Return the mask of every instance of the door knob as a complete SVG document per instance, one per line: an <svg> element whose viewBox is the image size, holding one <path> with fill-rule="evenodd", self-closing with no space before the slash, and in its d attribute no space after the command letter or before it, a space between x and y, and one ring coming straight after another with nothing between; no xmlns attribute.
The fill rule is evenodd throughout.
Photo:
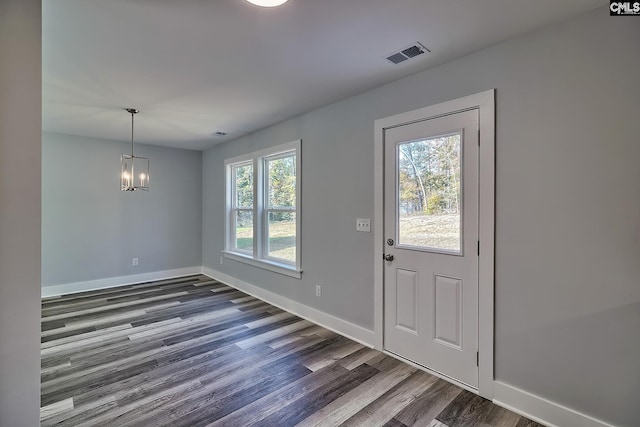
<svg viewBox="0 0 640 427"><path fill-rule="evenodd" d="M394 260L394 256L391 254L385 254L387 255L383 255L384 260L388 261L392 261Z"/></svg>

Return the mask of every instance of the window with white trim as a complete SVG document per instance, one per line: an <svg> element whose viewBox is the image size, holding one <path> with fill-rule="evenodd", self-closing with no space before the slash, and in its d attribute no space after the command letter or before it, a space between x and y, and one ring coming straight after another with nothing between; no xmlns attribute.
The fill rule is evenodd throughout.
<svg viewBox="0 0 640 427"><path fill-rule="evenodd" d="M226 228L225 257L298 278L301 272L300 263L300 152L301 140L235 158L226 160Z"/></svg>

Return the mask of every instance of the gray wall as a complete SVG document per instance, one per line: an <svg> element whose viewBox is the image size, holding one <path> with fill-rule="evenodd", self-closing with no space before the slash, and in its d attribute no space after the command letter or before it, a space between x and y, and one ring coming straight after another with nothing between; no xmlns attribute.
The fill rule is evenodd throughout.
<svg viewBox="0 0 640 427"><path fill-rule="evenodd" d="M610 17L604 8L566 22L493 47L293 119L254 134L204 152L204 239L203 264L362 326L373 329L373 235L355 232L355 217L374 217L374 120L384 117L490 89L497 88L496 289L495 365L496 379L617 425L634 426L640 416L640 370L637 365L640 348L640 169L636 166L640 153L637 121L640 116L640 92L638 88L640 26L637 19ZM224 239L224 158L302 138L302 253L303 279L297 280L228 260L218 265ZM324 283L322 298L314 297L314 285Z"/></svg>
<svg viewBox="0 0 640 427"><path fill-rule="evenodd" d="M120 155L130 149L130 145L126 143L56 134L43 134L42 151L42 285L48 286L202 265L202 203L201 152L148 146L136 144L136 154L151 158L151 191L120 192ZM132 267L133 257L139 257L139 266Z"/></svg>
<svg viewBox="0 0 640 427"><path fill-rule="evenodd" d="M31 427L39 425L40 387L40 262L41 171L41 0L1 0L0 5L0 426Z"/></svg>

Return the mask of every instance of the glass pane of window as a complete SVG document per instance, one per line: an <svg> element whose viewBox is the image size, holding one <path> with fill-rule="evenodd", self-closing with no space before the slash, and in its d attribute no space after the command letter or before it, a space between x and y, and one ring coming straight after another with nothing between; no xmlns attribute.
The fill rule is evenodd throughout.
<svg viewBox="0 0 640 427"><path fill-rule="evenodd" d="M461 133L456 133L423 140L398 144L398 216L399 244L456 252L461 252L461 187Z"/></svg>
<svg viewBox="0 0 640 427"><path fill-rule="evenodd" d="M236 211L235 228L235 248L241 250L253 252L253 211Z"/></svg>
<svg viewBox="0 0 640 427"><path fill-rule="evenodd" d="M292 212L268 212L268 225L267 230L268 242L267 253L269 257L276 257L290 262L295 264L296 258L296 213Z"/></svg>
<svg viewBox="0 0 640 427"><path fill-rule="evenodd" d="M267 160L268 182L268 195L267 199L269 208L278 207L296 207L296 155L286 157Z"/></svg>
<svg viewBox="0 0 640 427"><path fill-rule="evenodd" d="M235 188L235 194L236 198L235 203L235 207L253 208L253 164L245 164L247 165L235 166L233 169Z"/></svg>

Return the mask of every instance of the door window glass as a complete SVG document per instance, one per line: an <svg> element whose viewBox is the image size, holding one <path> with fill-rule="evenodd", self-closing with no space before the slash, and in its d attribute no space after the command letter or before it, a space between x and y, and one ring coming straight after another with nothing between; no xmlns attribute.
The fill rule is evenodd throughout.
<svg viewBox="0 0 640 427"><path fill-rule="evenodd" d="M461 172L462 160L461 144L462 138L461 132L397 144L397 171L398 195L397 202L398 234L397 239L399 245L448 252L461 253L462 185L462 176Z"/></svg>

